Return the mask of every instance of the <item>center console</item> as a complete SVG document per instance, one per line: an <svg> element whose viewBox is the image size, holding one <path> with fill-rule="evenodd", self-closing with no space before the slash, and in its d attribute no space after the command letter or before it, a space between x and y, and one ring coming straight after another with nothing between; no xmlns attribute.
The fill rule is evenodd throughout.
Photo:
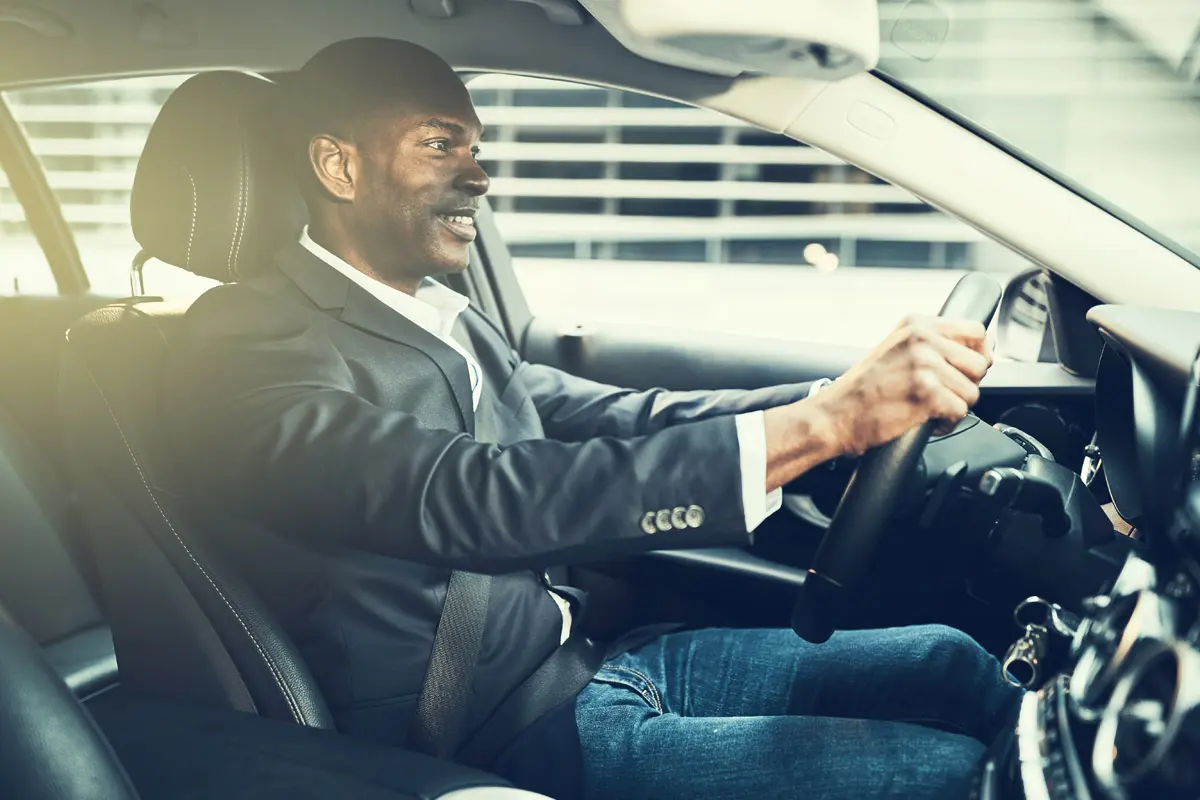
<svg viewBox="0 0 1200 800"><path fill-rule="evenodd" d="M1085 602L1086 615L1050 636L1072 635L1064 644L1066 667L1023 698L1015 728L994 744L977 777L971 800L1195 800L1200 794L1200 628L1197 624L1200 592L1190 558L1147 558L1135 553L1130 556L1110 590ZM1040 665L1019 660L1005 662L1011 678L1016 683ZM1022 649L1020 641L1009 653Z"/></svg>

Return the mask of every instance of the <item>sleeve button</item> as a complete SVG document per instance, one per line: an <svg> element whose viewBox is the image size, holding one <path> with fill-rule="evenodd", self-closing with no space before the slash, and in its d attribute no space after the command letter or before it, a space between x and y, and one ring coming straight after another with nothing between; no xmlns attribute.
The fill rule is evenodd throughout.
<svg viewBox="0 0 1200 800"><path fill-rule="evenodd" d="M657 532L657 529L655 525L655 512L647 512L642 518L640 524L641 529L647 534L653 534Z"/></svg>
<svg viewBox="0 0 1200 800"><path fill-rule="evenodd" d="M678 530L682 530L687 528L686 515L686 509L683 507L676 507L671 511L670 520L673 527Z"/></svg>
<svg viewBox="0 0 1200 800"><path fill-rule="evenodd" d="M691 528L698 528L702 526L705 520L705 514L702 508L697 505L691 505L685 510L684 519L687 526Z"/></svg>
<svg viewBox="0 0 1200 800"><path fill-rule="evenodd" d="M655 516L655 523L658 531L664 532L672 530L671 511L666 509L658 511Z"/></svg>

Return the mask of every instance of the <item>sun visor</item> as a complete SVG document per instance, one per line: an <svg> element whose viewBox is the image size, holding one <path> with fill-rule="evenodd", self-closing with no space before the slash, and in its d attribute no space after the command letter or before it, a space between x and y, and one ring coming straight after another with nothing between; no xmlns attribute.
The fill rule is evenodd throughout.
<svg viewBox="0 0 1200 800"><path fill-rule="evenodd" d="M730 77L748 73L837 80L875 68L879 55L879 22L877 0L664 0L578 0L621 43L636 55L670 65Z"/></svg>

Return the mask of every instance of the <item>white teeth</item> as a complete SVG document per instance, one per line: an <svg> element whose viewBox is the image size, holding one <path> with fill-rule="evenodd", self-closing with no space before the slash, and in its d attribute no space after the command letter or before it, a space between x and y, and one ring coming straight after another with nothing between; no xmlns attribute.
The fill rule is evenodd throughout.
<svg viewBox="0 0 1200 800"><path fill-rule="evenodd" d="M473 218L466 215L459 215L455 216L443 215L448 221L458 224L467 225L473 225Z"/></svg>

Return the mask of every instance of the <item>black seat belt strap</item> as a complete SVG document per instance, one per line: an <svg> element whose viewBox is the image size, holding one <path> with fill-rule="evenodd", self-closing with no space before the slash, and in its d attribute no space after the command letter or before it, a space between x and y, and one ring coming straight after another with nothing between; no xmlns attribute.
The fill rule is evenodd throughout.
<svg viewBox="0 0 1200 800"><path fill-rule="evenodd" d="M547 713L578 695L591 680L604 662L607 647L577 634L552 653L496 710L477 732L465 742L454 759L465 765L486 769L520 732Z"/></svg>
<svg viewBox="0 0 1200 800"><path fill-rule="evenodd" d="M431 655L408 735L408 745L411 749L441 758L450 758L460 746L467 707L472 691L472 675L479 656L488 609L492 580L490 575L454 570L450 576L442 612L435 635Z"/></svg>

